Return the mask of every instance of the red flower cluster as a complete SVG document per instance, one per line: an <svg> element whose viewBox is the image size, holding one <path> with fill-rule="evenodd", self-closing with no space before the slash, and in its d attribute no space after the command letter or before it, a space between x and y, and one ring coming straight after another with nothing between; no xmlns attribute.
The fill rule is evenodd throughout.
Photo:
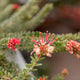
<svg viewBox="0 0 80 80"><path fill-rule="evenodd" d="M20 39L13 38L9 40L7 44L9 49L12 49L12 47L15 52L16 50L15 45L20 45L22 43L18 40Z"/></svg>
<svg viewBox="0 0 80 80"><path fill-rule="evenodd" d="M39 80L45 80L47 79L45 78L42 79L40 76Z"/></svg>
<svg viewBox="0 0 80 80"><path fill-rule="evenodd" d="M31 56L33 52L34 53L35 51L36 55L40 56L38 55L45 55L49 57L53 56L50 54L52 54L54 50L54 46L50 46L53 42L54 44L54 42L57 38L53 40L54 36L54 33L52 38L49 42L48 38L50 34L50 32L49 34L47 30L46 35L46 37L44 41L43 39L41 31L39 34L39 41L35 41L34 37L33 35L33 40L31 40L37 44L33 46L35 47L34 48L31 54Z"/></svg>
<svg viewBox="0 0 80 80"><path fill-rule="evenodd" d="M13 7L14 10L16 10L20 7L19 6L18 4L14 4Z"/></svg>
<svg viewBox="0 0 80 80"><path fill-rule="evenodd" d="M76 54L76 52L80 52L80 43L79 43L76 41L71 40L67 42L66 46L66 50L69 51L70 54Z"/></svg>

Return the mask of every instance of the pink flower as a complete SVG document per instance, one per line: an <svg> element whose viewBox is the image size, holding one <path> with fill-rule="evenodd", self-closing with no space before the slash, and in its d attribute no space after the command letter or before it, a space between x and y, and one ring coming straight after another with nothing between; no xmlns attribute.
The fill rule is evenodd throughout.
<svg viewBox="0 0 80 80"><path fill-rule="evenodd" d="M67 69L65 68L64 68L61 73L63 77L67 76L69 74Z"/></svg>
<svg viewBox="0 0 80 80"><path fill-rule="evenodd" d="M41 31L39 34L39 41L37 41L34 39L34 35L33 38L33 40L31 40L37 44L33 46L35 47L34 48L32 52L31 51L31 56L33 52L34 53L35 51L36 55L45 55L49 57L53 56L51 55L53 52L55 48L53 47L55 46L51 46L52 42L53 44L54 42L57 38L53 40L54 36L54 33L52 38L49 42L48 38L50 34L50 32L49 34L47 30L46 35L46 37L44 41L43 39Z"/></svg>
<svg viewBox="0 0 80 80"><path fill-rule="evenodd" d="M13 7L14 10L16 10L20 7L19 6L18 4L14 4Z"/></svg>
<svg viewBox="0 0 80 80"><path fill-rule="evenodd" d="M78 54L76 54L76 58L78 58L79 60L80 56L79 54Z"/></svg>
<svg viewBox="0 0 80 80"><path fill-rule="evenodd" d="M80 43L79 43L76 41L71 40L67 42L66 46L66 50L69 51L70 54L77 54L75 53L80 52Z"/></svg>
<svg viewBox="0 0 80 80"><path fill-rule="evenodd" d="M12 47L15 52L16 50L15 45L20 45L22 43L18 40L20 39L13 38L9 40L7 44L9 49L12 49Z"/></svg>
<svg viewBox="0 0 80 80"><path fill-rule="evenodd" d="M40 76L39 80L45 80L47 79L45 78L42 79Z"/></svg>

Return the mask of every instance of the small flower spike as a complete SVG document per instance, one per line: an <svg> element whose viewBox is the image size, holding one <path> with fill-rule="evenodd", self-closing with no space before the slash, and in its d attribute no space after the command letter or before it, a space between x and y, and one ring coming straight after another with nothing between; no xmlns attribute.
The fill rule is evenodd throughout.
<svg viewBox="0 0 80 80"><path fill-rule="evenodd" d="M37 80L46 80L46 78L44 78L42 79L41 77Z"/></svg>
<svg viewBox="0 0 80 80"><path fill-rule="evenodd" d="M77 58L79 58L79 54L76 55L76 53L80 52L80 43L79 43L76 41L71 40L67 42L66 46L66 50L69 51L70 54L75 54Z"/></svg>
<svg viewBox="0 0 80 80"><path fill-rule="evenodd" d="M79 60L80 56L79 54L78 54L76 54L76 58L78 58Z"/></svg>
<svg viewBox="0 0 80 80"><path fill-rule="evenodd" d="M19 6L18 4L14 4L13 7L14 10L16 10L20 7Z"/></svg>
<svg viewBox="0 0 80 80"><path fill-rule="evenodd" d="M20 39L13 38L9 40L7 44L9 49L14 49L12 50L16 51L15 45L20 45L22 43L18 40Z"/></svg>
<svg viewBox="0 0 80 80"><path fill-rule="evenodd" d="M47 30L46 35L45 41L42 36L42 34L40 31L39 35L39 40L37 42L34 38L34 34L33 36L33 40L32 41L37 45L34 45L34 48L32 52L31 51L31 55L35 52L38 57L41 55L45 55L49 57L52 57L52 55L51 55L53 52L55 48L54 46L51 46L52 42L53 44L55 40L56 41L57 38L53 40L53 39L55 35L53 34L52 33L53 36L51 40L49 42L48 38L50 34L50 32L49 34Z"/></svg>
<svg viewBox="0 0 80 80"><path fill-rule="evenodd" d="M69 74L67 69L64 68L61 73L63 77L65 77Z"/></svg>

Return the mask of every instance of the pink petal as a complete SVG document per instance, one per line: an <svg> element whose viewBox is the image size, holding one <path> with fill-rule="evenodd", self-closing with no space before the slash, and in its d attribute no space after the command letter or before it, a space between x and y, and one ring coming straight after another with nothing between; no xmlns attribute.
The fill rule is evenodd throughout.
<svg viewBox="0 0 80 80"><path fill-rule="evenodd" d="M30 54L32 57L33 52L34 54L34 49Z"/></svg>

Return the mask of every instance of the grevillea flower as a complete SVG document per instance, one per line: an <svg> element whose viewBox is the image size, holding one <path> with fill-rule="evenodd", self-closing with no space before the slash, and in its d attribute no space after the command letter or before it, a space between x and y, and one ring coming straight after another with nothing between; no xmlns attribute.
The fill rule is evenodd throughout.
<svg viewBox="0 0 80 80"><path fill-rule="evenodd" d="M75 53L80 52L80 43L79 43L76 41L71 40L67 42L66 46L66 50L69 51L70 54L77 54Z"/></svg>
<svg viewBox="0 0 80 80"><path fill-rule="evenodd" d="M64 68L61 73L63 77L67 76L69 74L67 69Z"/></svg>
<svg viewBox="0 0 80 80"><path fill-rule="evenodd" d="M18 40L20 39L13 38L9 40L7 44L9 49L14 49L12 50L16 51L15 45L20 45L22 43Z"/></svg>
<svg viewBox="0 0 80 80"><path fill-rule="evenodd" d="M13 7L14 10L16 10L20 7L19 6L18 4L14 4Z"/></svg>
<svg viewBox="0 0 80 80"><path fill-rule="evenodd" d="M78 54L76 54L76 58L80 58L80 55Z"/></svg>
<svg viewBox="0 0 80 80"><path fill-rule="evenodd" d="M40 56L38 55L45 55L49 57L53 56L51 55L53 52L55 48L55 47L50 45L53 43L54 43L54 42L57 38L53 40L54 36L54 34L52 34L53 36L51 40L49 42L48 38L50 34L50 32L49 34L47 30L46 35L46 37L44 41L43 39L41 31L39 34L39 40L37 42L34 38L34 34L33 36L33 40L31 40L37 44L33 46L35 47L34 48L32 52L31 51L31 56L33 52L34 53L35 51L36 55Z"/></svg>
<svg viewBox="0 0 80 80"><path fill-rule="evenodd" d="M42 79L41 77L37 80L46 80L46 78L44 78Z"/></svg>

